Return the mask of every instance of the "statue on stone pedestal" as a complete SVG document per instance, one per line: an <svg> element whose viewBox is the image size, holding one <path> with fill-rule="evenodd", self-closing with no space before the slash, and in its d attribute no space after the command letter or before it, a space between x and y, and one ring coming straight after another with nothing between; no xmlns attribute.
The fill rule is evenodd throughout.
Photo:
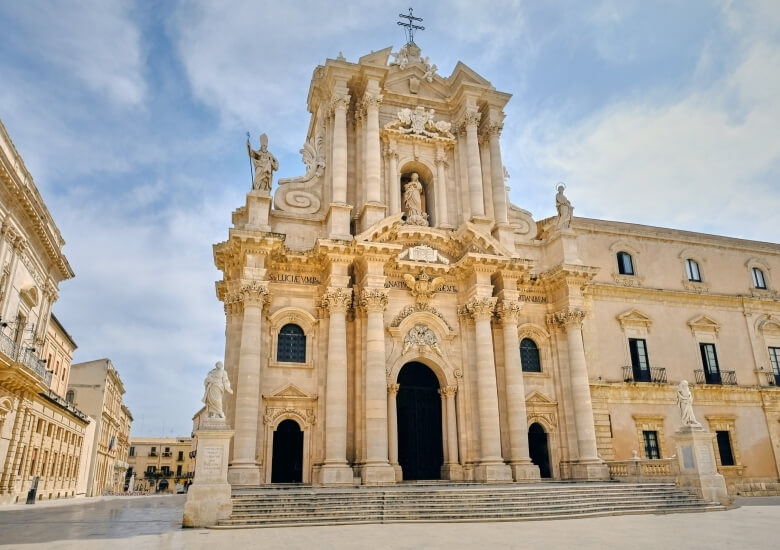
<svg viewBox="0 0 780 550"><path fill-rule="evenodd" d="M422 195L423 189L419 179L419 175L415 172L411 174L411 180L404 185L404 204L406 211L406 224L415 225L428 226L427 215L422 209Z"/></svg>
<svg viewBox="0 0 780 550"><path fill-rule="evenodd" d="M225 419L222 402L223 394L225 392L233 394L228 376L224 370L222 361L218 361L215 366L208 374L204 382L205 392L202 401L206 406L206 417L210 418Z"/></svg>
<svg viewBox="0 0 780 550"><path fill-rule="evenodd" d="M252 149L248 138L246 144L249 155L254 167L253 190L263 190L270 191L272 184L272 172L278 170L278 160L267 150L268 138L265 133L260 136L260 149L256 151Z"/></svg>
<svg viewBox="0 0 780 550"><path fill-rule="evenodd" d="M682 427L688 426L701 427L701 425L695 418L692 408L693 397L686 380L682 380L677 388L677 404L680 410Z"/></svg>
<svg viewBox="0 0 780 550"><path fill-rule="evenodd" d="M556 207L558 215L557 229L566 229L570 228L573 209L570 202L563 193L565 186L561 184L557 186L556 203Z"/></svg>

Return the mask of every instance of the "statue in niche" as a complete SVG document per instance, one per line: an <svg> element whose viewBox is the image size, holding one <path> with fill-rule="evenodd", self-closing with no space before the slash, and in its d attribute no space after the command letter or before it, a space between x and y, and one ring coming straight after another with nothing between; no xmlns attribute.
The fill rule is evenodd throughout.
<svg viewBox="0 0 780 550"><path fill-rule="evenodd" d="M556 203L556 207L558 214L558 220L557 225L558 229L569 229L571 225L571 221L573 212L573 208L570 202L563 193L565 186L561 184L557 186Z"/></svg>
<svg viewBox="0 0 780 550"><path fill-rule="evenodd" d="M427 220L428 216L423 210L422 205L422 195L423 189L417 172L411 173L411 180L404 185L404 203L406 214L406 224L414 225L427 226L428 224Z"/></svg>
<svg viewBox="0 0 780 550"><path fill-rule="evenodd" d="M261 190L270 191L272 184L272 172L278 170L278 160L267 150L268 138L266 134L261 134L260 139L261 148L256 151L252 149L248 138L247 141L247 149L254 168L253 187L254 190Z"/></svg>
<svg viewBox="0 0 780 550"><path fill-rule="evenodd" d="M680 410L681 418L681 422L683 426L701 427L701 425L695 418L692 408L693 397L686 380L682 380L677 388L677 404Z"/></svg>
<svg viewBox="0 0 780 550"><path fill-rule="evenodd" d="M224 391L233 395L233 393L228 376L224 369L222 361L218 361L215 366L208 374L204 382L205 392L202 401L206 406L206 418L225 419L225 416L222 403Z"/></svg>

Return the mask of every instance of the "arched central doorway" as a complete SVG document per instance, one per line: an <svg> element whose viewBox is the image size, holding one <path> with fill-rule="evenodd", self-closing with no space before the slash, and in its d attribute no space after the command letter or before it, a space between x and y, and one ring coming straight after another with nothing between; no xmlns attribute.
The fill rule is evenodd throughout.
<svg viewBox="0 0 780 550"><path fill-rule="evenodd" d="M439 479L443 462L441 398L438 394L439 382L435 374L424 363L412 362L405 365L398 374L399 390L397 396L398 444L398 457L404 480Z"/></svg>
<svg viewBox="0 0 780 550"><path fill-rule="evenodd" d="M541 478L552 478L549 456L549 452L548 435L539 423L534 423L529 427L528 436L530 457L533 463L539 467Z"/></svg>
<svg viewBox="0 0 780 550"><path fill-rule="evenodd" d="M303 447L303 433L297 423L291 419L286 419L279 424L273 435L271 483L302 483Z"/></svg>

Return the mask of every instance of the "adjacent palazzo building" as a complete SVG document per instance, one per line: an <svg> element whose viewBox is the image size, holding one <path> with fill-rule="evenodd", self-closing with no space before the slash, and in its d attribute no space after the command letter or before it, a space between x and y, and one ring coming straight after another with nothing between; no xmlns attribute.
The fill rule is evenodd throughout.
<svg viewBox="0 0 780 550"><path fill-rule="evenodd" d="M719 469L731 480L777 480L780 463L780 313L780 245L576 217L561 190L556 217L536 221L530 212L510 203L500 141L508 95L461 62L444 78L412 42L396 53L387 48L351 62L340 57L315 68L307 99L311 120L303 148L304 175L270 184L276 161L265 146L252 154L257 174L245 204L233 213L228 239L214 246L215 263L224 276L215 286L226 313L225 366L236 393L224 397L228 423L235 429L228 476L233 485L284 482L323 484L390 484L412 479L473 480L487 482L540 479L606 479L615 460L670 458L675 452L672 435L679 425L675 386L684 378L693 384L695 414L717 437Z"/></svg>

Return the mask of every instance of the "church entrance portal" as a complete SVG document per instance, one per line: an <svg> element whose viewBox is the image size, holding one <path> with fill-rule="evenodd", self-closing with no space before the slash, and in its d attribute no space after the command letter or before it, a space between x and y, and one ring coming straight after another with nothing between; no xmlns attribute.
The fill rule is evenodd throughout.
<svg viewBox="0 0 780 550"><path fill-rule="evenodd" d="M271 483L302 483L303 445L303 433L295 420L287 419L280 423L273 435Z"/></svg>
<svg viewBox="0 0 780 550"><path fill-rule="evenodd" d="M528 436L530 457L533 463L539 467L541 478L552 478L549 457L548 435L539 423L533 423L529 428Z"/></svg>
<svg viewBox="0 0 780 550"><path fill-rule="evenodd" d="M405 365L398 375L399 390L397 396L398 434L398 456L404 480L439 479L443 460L441 399L438 394L439 384L437 377L427 366L421 363L413 362Z"/></svg>

